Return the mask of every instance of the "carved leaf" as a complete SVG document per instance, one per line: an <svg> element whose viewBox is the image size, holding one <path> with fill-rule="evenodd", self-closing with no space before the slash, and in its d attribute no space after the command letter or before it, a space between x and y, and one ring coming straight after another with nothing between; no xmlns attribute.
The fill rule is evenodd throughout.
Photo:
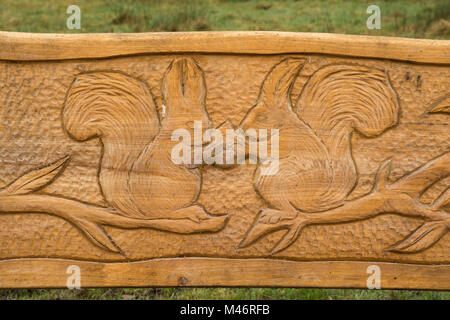
<svg viewBox="0 0 450 320"><path fill-rule="evenodd" d="M426 249L430 247L443 237L446 232L448 231L446 221L434 221L425 223L408 237L399 244L387 250L391 251L403 253L412 253L420 251Z"/></svg>
<svg viewBox="0 0 450 320"><path fill-rule="evenodd" d="M34 170L25 174L7 186L0 194L7 195L17 195L26 194L37 190L41 188L52 181L57 175L63 169L65 164L68 160L70 156L66 156L50 165L40 169Z"/></svg>
<svg viewBox="0 0 450 320"><path fill-rule="evenodd" d="M449 205L450 205L450 187L441 193L441 195L433 202L432 206L434 209L438 209L443 208Z"/></svg>
<svg viewBox="0 0 450 320"><path fill-rule="evenodd" d="M112 242L112 241L105 231L98 225L94 223L88 221L80 220L73 221L85 234L93 243L102 248L114 252L121 252L120 248Z"/></svg>
<svg viewBox="0 0 450 320"><path fill-rule="evenodd" d="M450 97L447 97L442 100L438 102L434 105L433 106L429 112L432 113L439 113L441 112L446 113L450 113Z"/></svg>

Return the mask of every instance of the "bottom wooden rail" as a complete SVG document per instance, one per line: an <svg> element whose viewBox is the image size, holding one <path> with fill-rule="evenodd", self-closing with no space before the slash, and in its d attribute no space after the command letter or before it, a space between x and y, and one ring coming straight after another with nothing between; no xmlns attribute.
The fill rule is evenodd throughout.
<svg viewBox="0 0 450 320"><path fill-rule="evenodd" d="M421 289L448 290L450 286L450 265L426 265L379 262L333 261L298 262L269 259L188 258L170 258L124 263L108 263L58 259L20 259L4 260L0 262L0 288L52 288L65 287L70 273L68 268L74 265L80 267L81 287L138 287L189 286L264 287L320 287L367 288L367 279L371 274L367 271L369 266L374 265L380 267L381 289Z"/></svg>

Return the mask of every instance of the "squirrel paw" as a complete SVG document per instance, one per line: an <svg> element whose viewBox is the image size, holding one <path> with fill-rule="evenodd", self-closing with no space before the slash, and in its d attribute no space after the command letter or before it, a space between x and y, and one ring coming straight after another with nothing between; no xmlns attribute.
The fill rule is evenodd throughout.
<svg viewBox="0 0 450 320"><path fill-rule="evenodd" d="M213 216L209 215L202 207L197 205L192 206L180 209L177 210L172 213L170 218L175 219L188 219L194 222L199 223L205 220L210 220Z"/></svg>
<svg viewBox="0 0 450 320"><path fill-rule="evenodd" d="M283 220L290 220L294 219L297 215L297 212L292 210L292 211L279 210L267 208L265 208L260 211L259 222L265 224L274 224L279 222Z"/></svg>

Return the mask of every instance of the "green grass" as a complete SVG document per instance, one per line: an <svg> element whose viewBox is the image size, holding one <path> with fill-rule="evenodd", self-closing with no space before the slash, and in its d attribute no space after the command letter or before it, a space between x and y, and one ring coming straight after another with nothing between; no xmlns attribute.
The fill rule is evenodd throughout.
<svg viewBox="0 0 450 320"><path fill-rule="evenodd" d="M0 0L0 30L7 31L65 33L92 32L121 32L243 30L269 30L303 32L323 32L442 39L450 39L450 2L446 0L427 1L411 0L386 1L328 0L277 1L239 0L230 1L220 0L188 1L184 0L123 0L119 1L107 0L56 1L20 0ZM279 289L257 288L240 289L220 288L168 288L164 289L93 289L71 290L66 289L38 290L34 289L12 290L0 290L0 299L441 299L450 300L450 292L382 290L318 289ZM71 4L77 4L81 9L81 30L67 30L66 25L66 7ZM366 29L367 9L368 4L378 4L381 10L381 30Z"/></svg>
<svg viewBox="0 0 450 320"><path fill-rule="evenodd" d="M450 300L450 292L421 291L401 290L370 290L348 289L288 289L282 288L278 289L266 288L239 288L235 289L227 288L177 288L147 289L115 289L83 289L79 290L57 289L46 290L40 289L0 290L0 299L194 299L228 299L232 300L249 299L275 299L318 300L365 299L369 300L380 299L386 299L403 300L408 299L431 300Z"/></svg>
<svg viewBox="0 0 450 320"><path fill-rule="evenodd" d="M199 0L195 1L173 0L124 0L118 1L106 0L52 1L22 0L2 0L0 7L0 30L31 32L128 32L169 31L238 30L270 30L304 32L324 32L446 39L450 39L450 2L446 0L424 1L415 0L375 1L381 10L381 30L366 29L367 14L365 9L374 1L340 0L282 0L278 1L242 0L227 1L223 0ZM82 30L67 30L65 22L67 18L66 9L69 4L77 4L82 10Z"/></svg>

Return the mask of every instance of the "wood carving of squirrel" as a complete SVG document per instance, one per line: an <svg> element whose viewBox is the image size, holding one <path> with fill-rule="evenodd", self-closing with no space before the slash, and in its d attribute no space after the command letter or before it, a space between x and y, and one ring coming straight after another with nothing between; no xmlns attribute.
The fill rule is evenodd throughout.
<svg viewBox="0 0 450 320"><path fill-rule="evenodd" d="M149 89L143 82L118 72L95 72L78 75L69 90L63 112L63 125L68 134L76 140L83 141L96 137L100 138L103 148L99 177L102 192L107 202L121 214L130 217L145 219L189 219L196 222L209 219L211 216L200 206L195 204L201 189L202 178L199 166L187 165L176 165L171 158L172 147L179 142L171 139L173 131L177 129L184 129L190 132L192 137L194 121L202 121L205 130L209 126L210 120L205 107L206 89L203 72L193 59L187 58L180 58L174 60L169 66L162 83L162 90L164 101L164 116L160 120Z"/></svg>

